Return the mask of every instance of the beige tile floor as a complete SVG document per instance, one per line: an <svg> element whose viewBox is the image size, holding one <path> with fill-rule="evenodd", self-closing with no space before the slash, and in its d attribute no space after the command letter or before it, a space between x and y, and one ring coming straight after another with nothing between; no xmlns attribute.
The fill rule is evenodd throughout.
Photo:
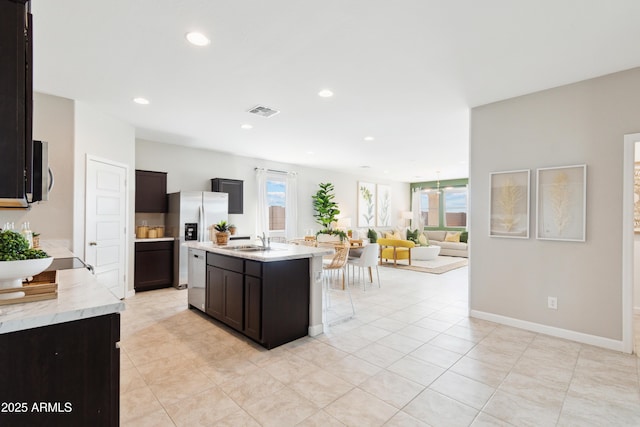
<svg viewBox="0 0 640 427"><path fill-rule="evenodd" d="M126 426L407 426L640 426L639 359L635 357L467 317L467 267L439 275L379 268L383 287L363 290L352 288L357 312L356 318L334 325L322 336L302 339L268 351L187 307L187 292L168 289L140 293L126 301L126 311L122 313L121 370L121 425ZM331 300L336 309L345 302L340 294ZM636 338L640 342L640 327L636 327Z"/></svg>

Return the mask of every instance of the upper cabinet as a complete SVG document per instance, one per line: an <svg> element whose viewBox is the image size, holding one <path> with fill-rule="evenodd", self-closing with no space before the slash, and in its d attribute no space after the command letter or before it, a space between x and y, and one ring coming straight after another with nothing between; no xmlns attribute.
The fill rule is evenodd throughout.
<svg viewBox="0 0 640 427"><path fill-rule="evenodd" d="M166 213L168 210L167 195L167 172L161 172L136 170L135 212L144 213Z"/></svg>
<svg viewBox="0 0 640 427"><path fill-rule="evenodd" d="M212 185L212 191L219 192L228 193L229 199L228 214L243 214L243 181L241 180L218 178L211 179Z"/></svg>
<svg viewBox="0 0 640 427"><path fill-rule="evenodd" d="M25 176L26 160L30 153L26 152L31 149L32 74L31 65L31 16L27 11L25 0L0 0L0 154L0 197L3 207L26 207L25 190ZM16 203L5 205L11 200Z"/></svg>

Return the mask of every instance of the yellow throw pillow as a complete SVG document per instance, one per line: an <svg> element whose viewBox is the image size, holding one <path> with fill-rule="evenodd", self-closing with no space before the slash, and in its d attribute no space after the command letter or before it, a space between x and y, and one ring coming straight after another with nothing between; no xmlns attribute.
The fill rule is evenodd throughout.
<svg viewBox="0 0 640 427"><path fill-rule="evenodd" d="M387 232L386 234L386 238L389 239L394 239L401 240L401 235L397 231L395 232Z"/></svg>
<svg viewBox="0 0 640 427"><path fill-rule="evenodd" d="M447 232L445 239L445 242L460 242L460 232Z"/></svg>

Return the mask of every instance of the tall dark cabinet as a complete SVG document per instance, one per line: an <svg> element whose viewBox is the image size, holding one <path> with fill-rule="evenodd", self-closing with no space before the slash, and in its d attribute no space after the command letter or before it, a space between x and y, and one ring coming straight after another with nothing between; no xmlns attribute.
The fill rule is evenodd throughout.
<svg viewBox="0 0 640 427"><path fill-rule="evenodd" d="M212 187L212 191L217 192L229 193L228 206L228 214L243 214L243 181L241 180L218 178L211 179Z"/></svg>
<svg viewBox="0 0 640 427"><path fill-rule="evenodd" d="M27 150L30 150L32 123L32 78L31 15L27 13L28 0L0 0L0 118L0 170L0 199L25 199L25 173ZM14 207L26 207L26 199L23 205Z"/></svg>
<svg viewBox="0 0 640 427"><path fill-rule="evenodd" d="M154 171L136 170L135 212L142 213L166 213L168 210L167 185L167 173Z"/></svg>

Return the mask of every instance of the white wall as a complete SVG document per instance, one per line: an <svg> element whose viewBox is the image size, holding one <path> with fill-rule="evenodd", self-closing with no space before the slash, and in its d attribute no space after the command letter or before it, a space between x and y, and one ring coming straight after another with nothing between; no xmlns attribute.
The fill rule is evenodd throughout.
<svg viewBox="0 0 640 427"><path fill-rule="evenodd" d="M634 236L634 311L636 314L640 314L640 233L635 233ZM640 162L640 142L635 143L635 162Z"/></svg>
<svg viewBox="0 0 640 427"><path fill-rule="evenodd" d="M135 129L130 125L112 117L100 112L88 104L76 100L74 125L75 145L73 161L75 194L73 212L73 252L84 258L84 246L85 224L84 216L85 202L86 156L90 155L127 165L130 171L127 178L128 186L128 205L127 214L128 228L127 233L130 237L127 249L128 268L127 281L129 291L133 290L134 252L134 237L133 226L135 194Z"/></svg>
<svg viewBox="0 0 640 427"><path fill-rule="evenodd" d="M238 226L238 234L255 236L257 193L254 168L258 167L298 172L298 233L301 237L305 230L311 228L317 231L322 227L314 222L311 196L318 190L318 184L322 182L330 182L334 184L336 197L335 201L340 205L342 217L350 217L355 228L357 213L357 187L358 177L353 175L318 169L231 155L219 152L141 140L136 140L136 169L167 172L167 192L193 190L211 191L210 179L218 177L244 180L244 214L229 215L230 221ZM382 177L376 182L382 184L390 184L392 188L392 217L396 225L404 224L400 218L401 212L409 209L409 183L390 182ZM367 182L374 181L369 178Z"/></svg>
<svg viewBox="0 0 640 427"><path fill-rule="evenodd" d="M48 201L36 203L28 210L0 210L0 225L7 221L12 221L18 229L23 222L28 221L32 230L41 234L41 239L56 240L62 245L70 249L73 235L73 217L71 213L71 207L73 203L73 169L70 165L70 161L73 157L74 135L73 127L74 113L74 104L72 100L39 93L34 93L33 139L47 141L49 145L49 165L54 174L55 184Z"/></svg>
<svg viewBox="0 0 640 427"><path fill-rule="evenodd" d="M569 332L573 338L595 339L599 344L614 347L622 338L622 203L623 137L640 131L640 68L627 71L475 108L471 112L470 171L470 229L474 237L471 249L470 284L470 303L472 314L537 328L541 326L555 332ZM489 173L497 171L532 169L532 183L535 183L535 168L579 164L588 165L587 190L586 243L535 240L535 211L536 189L532 184L531 201L531 238L525 240L488 237ZM547 309L547 296L557 296L558 310Z"/></svg>

